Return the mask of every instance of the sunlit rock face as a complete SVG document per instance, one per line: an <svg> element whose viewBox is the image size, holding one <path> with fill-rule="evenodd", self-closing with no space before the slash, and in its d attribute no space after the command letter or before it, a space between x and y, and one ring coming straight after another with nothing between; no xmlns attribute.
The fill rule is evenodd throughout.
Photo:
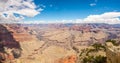
<svg viewBox="0 0 120 63"><path fill-rule="evenodd" d="M116 46L114 45L110 42L106 43L107 46L106 47L106 53L107 59L107 63L120 63L120 59L119 61L120 55L120 46Z"/></svg>
<svg viewBox="0 0 120 63"><path fill-rule="evenodd" d="M64 58L61 58L54 62L57 63L76 63L77 59L77 56L75 55L71 55Z"/></svg>
<svg viewBox="0 0 120 63"><path fill-rule="evenodd" d="M27 41L28 42L34 40L34 38L36 38L33 34L29 29L28 27L23 27L22 25L18 24L11 24L13 25L9 24L5 26L7 27L7 29L12 32L12 34L15 40L19 42L22 42Z"/></svg>

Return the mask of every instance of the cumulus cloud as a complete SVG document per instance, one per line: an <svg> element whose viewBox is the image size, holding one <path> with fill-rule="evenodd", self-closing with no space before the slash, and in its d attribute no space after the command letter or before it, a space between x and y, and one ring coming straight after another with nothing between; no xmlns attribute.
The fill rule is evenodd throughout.
<svg viewBox="0 0 120 63"><path fill-rule="evenodd" d="M98 15L90 15L85 18L81 19L71 20L66 20L56 21L57 23L100 23L113 24L120 24L120 12L108 12ZM55 22L55 21L54 21L54 22Z"/></svg>
<svg viewBox="0 0 120 63"><path fill-rule="evenodd" d="M44 9L39 8L39 10L37 7L33 1L34 0L0 0L0 20L1 22L8 21L19 21L23 19L24 19L25 15L27 17L33 17L37 15L37 14L41 14L39 13ZM15 15L16 13L17 15L18 16Z"/></svg>
<svg viewBox="0 0 120 63"><path fill-rule="evenodd" d="M90 15L85 18L81 19L69 20L63 20L49 21L35 21L23 22L28 24L33 23L37 24L42 23L100 23L113 24L120 24L120 12L108 12L98 15Z"/></svg>
<svg viewBox="0 0 120 63"><path fill-rule="evenodd" d="M108 12L98 15L90 15L87 17L83 19L78 19L74 22L79 23L101 23L114 24L120 24L120 12Z"/></svg>

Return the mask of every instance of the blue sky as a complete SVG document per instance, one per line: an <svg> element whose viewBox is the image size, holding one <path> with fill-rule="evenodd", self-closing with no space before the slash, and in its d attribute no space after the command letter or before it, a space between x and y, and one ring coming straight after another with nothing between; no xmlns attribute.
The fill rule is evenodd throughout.
<svg viewBox="0 0 120 63"><path fill-rule="evenodd" d="M15 23L19 22L30 23L54 23L52 22L59 23L91 23L101 23L116 24L120 23L120 0L0 0L0 23L11 23L15 22Z"/></svg>
<svg viewBox="0 0 120 63"><path fill-rule="evenodd" d="M120 0L34 0L34 3L38 6L42 7L43 9L43 11L39 14L36 16L32 18L27 18L25 19L26 21L33 20L33 21L36 20L51 21L60 20L70 20L81 19L85 18L90 15L102 14L103 13L108 12L112 12L116 11L119 12L120 10Z"/></svg>

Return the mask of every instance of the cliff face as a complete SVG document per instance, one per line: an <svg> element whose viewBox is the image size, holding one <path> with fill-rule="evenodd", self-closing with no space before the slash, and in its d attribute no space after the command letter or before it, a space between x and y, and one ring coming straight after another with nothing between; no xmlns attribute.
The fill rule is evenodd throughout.
<svg viewBox="0 0 120 63"><path fill-rule="evenodd" d="M34 40L33 38L35 38L35 36L31 34L30 33L30 29L28 27L24 27L20 24L8 24L10 25L5 25L9 31L11 31L14 38L16 40L19 42L20 42L29 41L27 42Z"/></svg>
<svg viewBox="0 0 120 63"><path fill-rule="evenodd" d="M13 38L12 31L11 33L8 29L7 31L7 28L2 25L0 25L0 43L3 43L0 45L5 47L12 48L20 48L20 46L18 42Z"/></svg>
<svg viewBox="0 0 120 63"><path fill-rule="evenodd" d="M19 42L17 42L14 38L12 34L13 33L9 31L5 26L1 25L0 26L0 62L3 62L7 60L7 59L12 60L12 59L20 57L21 52L20 54L21 51L21 48Z"/></svg>
<svg viewBox="0 0 120 63"><path fill-rule="evenodd" d="M106 52L107 59L107 63L120 63L120 59L119 61L120 55L120 46L115 46L111 43L107 43Z"/></svg>

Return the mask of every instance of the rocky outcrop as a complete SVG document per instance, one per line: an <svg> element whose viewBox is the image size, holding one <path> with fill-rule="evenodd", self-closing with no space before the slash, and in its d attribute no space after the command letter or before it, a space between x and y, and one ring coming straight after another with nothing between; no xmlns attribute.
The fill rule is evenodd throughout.
<svg viewBox="0 0 120 63"><path fill-rule="evenodd" d="M77 60L77 56L75 55L70 55L72 56L68 56L64 58L61 58L54 62L57 63L76 63Z"/></svg>
<svg viewBox="0 0 120 63"><path fill-rule="evenodd" d="M10 31L6 29L7 28L2 25L0 25L0 40L1 46L4 46L10 48L20 48L20 46L18 42L13 38L12 32L10 32Z"/></svg>
<svg viewBox="0 0 120 63"><path fill-rule="evenodd" d="M115 46L110 42L108 42L106 48L106 53L107 59L107 63L120 63L120 59L119 61L120 55L120 46Z"/></svg>
<svg viewBox="0 0 120 63"><path fill-rule="evenodd" d="M16 40L19 42L29 41L28 42L33 40L35 39L32 39L36 37L32 34L31 35L31 30L29 28L31 27L22 26L22 24L8 24L6 25L5 25L9 31L11 31L14 38Z"/></svg>
<svg viewBox="0 0 120 63"><path fill-rule="evenodd" d="M9 60L14 60L12 59L20 57L21 53L21 48L19 42L15 40L13 36L11 31L8 30L5 26L1 25L0 26L0 62L8 61ZM17 57L15 56L18 55ZM18 54L18 52L19 52L19 53Z"/></svg>

